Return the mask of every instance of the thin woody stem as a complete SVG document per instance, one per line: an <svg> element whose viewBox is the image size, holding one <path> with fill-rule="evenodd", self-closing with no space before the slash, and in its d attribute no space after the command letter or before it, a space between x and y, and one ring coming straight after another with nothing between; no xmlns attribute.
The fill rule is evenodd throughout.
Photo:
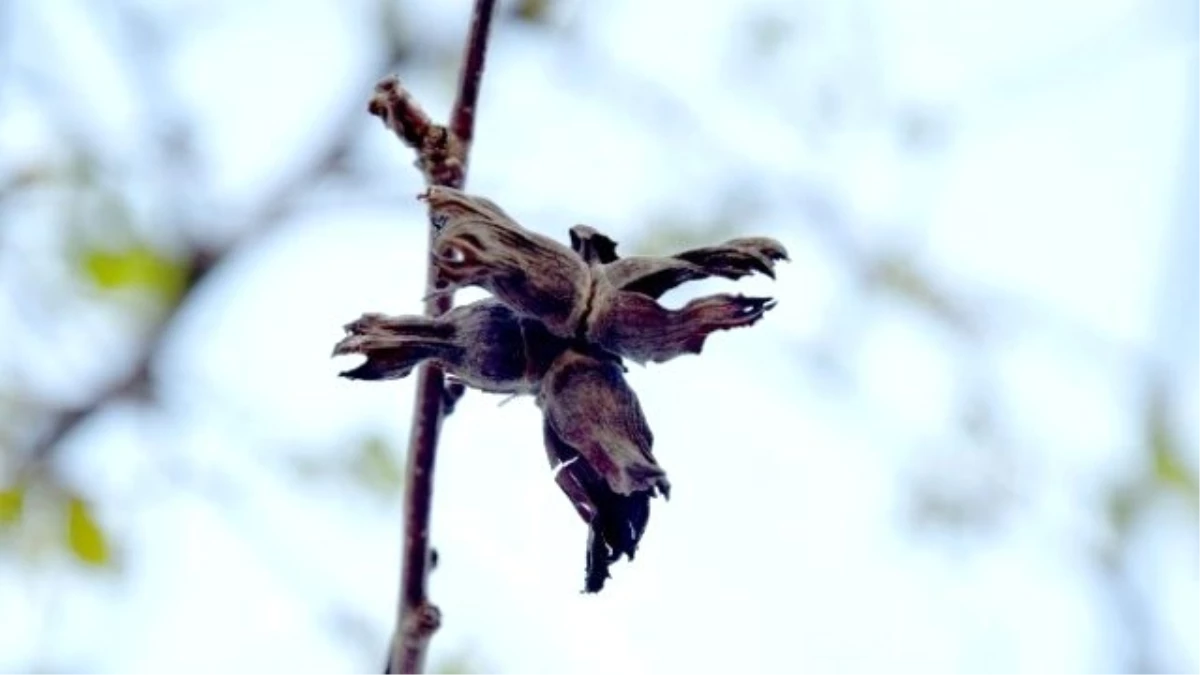
<svg viewBox="0 0 1200 675"><path fill-rule="evenodd" d="M429 528L434 470L441 424L454 395L448 395L443 371L427 362L419 370L408 449L404 502L404 529L400 591L395 628L386 673L423 673L430 639L440 625L440 611L428 600L427 579L432 560L429 543ZM462 188L465 184L467 162L495 0L476 0L465 47L456 100L451 112L449 128L429 123L429 118L393 77L383 81L377 88L369 109L419 154L417 163L428 184ZM433 317L447 312L453 303L450 294L435 294L436 270L429 264L427 272L425 314ZM430 245L436 231L430 226Z"/></svg>
<svg viewBox="0 0 1200 675"><path fill-rule="evenodd" d="M458 88L458 94L453 106L450 121L450 130L462 143L464 164L473 136L475 113L483 74L487 43L491 21L494 11L495 0L477 0L473 14L469 35L464 51L463 61Z"/></svg>

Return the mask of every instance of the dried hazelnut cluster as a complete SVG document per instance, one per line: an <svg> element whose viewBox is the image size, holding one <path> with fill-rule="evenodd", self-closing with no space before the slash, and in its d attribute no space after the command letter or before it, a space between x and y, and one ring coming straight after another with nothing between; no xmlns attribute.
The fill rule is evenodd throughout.
<svg viewBox="0 0 1200 675"><path fill-rule="evenodd" d="M752 325L775 305L771 298L726 294L704 295L675 310L660 305L658 297L685 282L715 276L734 280L758 272L774 278L774 263L789 258L779 241L763 237L734 238L719 245L687 250L668 257L617 257L616 242L592 228L580 224L570 229L570 247L523 227L490 200L447 187L432 187L425 193L437 231L432 252L442 294L473 286L488 290L491 297L454 308L438 317L366 314L345 326L346 336L335 346L334 355L362 354L366 362L340 375L355 380L386 380L407 377L422 361L436 362L452 379L484 392L532 395L544 415L543 438L555 479L589 529L585 592L599 592L609 576L608 566L624 555L632 560L649 518L650 499L660 494L669 499L670 483L652 453L653 437L637 397L624 378L623 360L661 363L685 354L699 354L707 337L714 331Z"/></svg>

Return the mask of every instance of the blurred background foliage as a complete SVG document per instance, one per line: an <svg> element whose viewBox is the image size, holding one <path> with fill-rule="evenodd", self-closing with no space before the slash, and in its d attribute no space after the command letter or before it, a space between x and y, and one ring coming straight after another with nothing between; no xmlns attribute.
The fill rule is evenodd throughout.
<svg viewBox="0 0 1200 675"><path fill-rule="evenodd" d="M105 1L38 4L11 0L0 7L0 117L9 129L0 148L0 311L5 348L0 354L0 572L6 584L98 574L119 587L126 570L126 519L134 508L151 508L159 491L191 490L216 503L236 504L247 486L225 469L193 463L171 447L172 406L162 401L164 372L170 372L171 342L210 279L250 247L268 246L273 232L313 213L324 218L360 203L386 207L410 196L380 152L393 153L393 143L365 113L366 95L374 78L390 72L427 74L448 87L459 62L459 28L424 29L427 21L465 22L465 4L444 11L387 1L346 3L365 33L356 43L362 80L346 85L347 100L328 101L331 121L314 129L292 153L297 159L267 182L230 193L212 177L204 123L170 84L166 58L192 31L234 9L232 3ZM1137 645L1129 661L1110 667L1137 673L1193 667L1164 651L1141 586L1128 566L1128 550L1151 511L1165 500L1183 502L1193 521L1175 536L1195 537L1198 493L1193 411L1178 399L1197 373L1177 373L1154 354L1128 349L1029 299L971 285L930 265L910 237L866 239L839 189L816 171L790 193L804 232L850 282L815 339L794 344L796 377L819 380L832 397L855 398L855 368L845 360L877 312L902 312L953 348L961 390L956 427L920 441L907 477L912 536L947 535L960 542L986 533L1014 515L1022 465L1014 448L1025 442L997 402L993 346L1007 335L1032 330L1053 331L1099 361L1122 360L1141 422L1140 458L1101 498L1112 535L1084 554L1107 572L1107 593ZM952 148L956 132L954 111L934 103L878 110L860 58L849 57L778 82L792 96L764 97L763 106L781 106L815 144L867 114L888 117L896 150L919 164ZM349 486L384 509L397 510L403 477L403 418L396 428L375 430L322 447L278 430L249 437L265 450L249 460L316 499L329 485ZM773 196L731 164L727 190L690 207L647 213L622 251L656 253L737 235L765 216ZM112 490L94 491L87 472L69 466L99 416L115 408L135 410L151 429L154 471L120 483L130 491L112 502ZM780 51L809 39L805 1L792 8L747 11L744 23L727 27L744 51L727 57L767 69ZM698 102L675 99L635 73L590 62L590 73L685 131L662 142L720 146L722 133L688 119ZM531 41L569 40L577 25L577 3L552 0L505 2L497 30ZM317 607L364 668L376 658L390 628L331 602ZM93 92L70 67L64 44L82 39L112 63L125 90ZM134 138L111 138L89 114L89 96L112 96L139 121ZM0 659L8 672L45 672L113 667L72 660L71 652L48 646L33 662ZM476 653L450 651L436 665L440 673L464 673L505 667ZM235 427L258 414L251 400L214 400ZM0 614L18 623L29 607L8 605ZM1184 210L1182 228L1196 228L1195 211ZM191 396L211 396L200 382ZM285 100L274 115L292 115Z"/></svg>

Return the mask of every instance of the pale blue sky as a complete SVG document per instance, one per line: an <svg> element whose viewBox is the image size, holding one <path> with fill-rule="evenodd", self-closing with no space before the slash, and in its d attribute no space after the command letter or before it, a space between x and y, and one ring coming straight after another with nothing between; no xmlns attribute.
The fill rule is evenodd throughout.
<svg viewBox="0 0 1200 675"><path fill-rule="evenodd" d="M717 208L732 175L764 194L765 206L740 229L781 237L793 255L776 280L739 281L739 290L774 294L780 306L754 329L715 335L703 355L629 373L655 432L656 453L676 486L671 502L657 503L637 562L618 564L603 595L581 596L585 531L549 476L533 402L470 394L444 428L432 533L442 558L430 590L446 617L434 657L465 647L504 672L1107 671L1129 658L1086 552L1111 538L1099 498L1104 486L1140 469L1136 365L1167 344L1191 355L1178 379L1195 429L1195 233L1190 261L1169 262L1179 228L1182 168L1195 159L1196 33L1173 26L1181 3L889 1L804 4L747 0L565 2L557 38L500 23L485 80L469 187L493 198L528 226L561 238L570 224L587 221L633 247L646 217L676 210L694 216ZM406 151L364 112L362 128L381 170L377 205L326 204L242 253L211 282L172 341L166 423L136 411L113 411L67 447L70 470L97 486L103 516L130 542L125 579L110 587L45 570L31 577L0 559L0 663L27 663L36 649L59 649L109 672L359 672L379 665L330 633L323 611L344 602L388 631L398 577L399 503L280 477L277 447L322 449L348 434L378 430L405 439L413 383L361 384L333 377L346 364L326 358L344 323L364 311L417 312L425 270L419 178ZM338 113L329 101L363 102L377 74L355 46L363 2L267 0L219 6L180 30L181 49L154 67L200 115L206 180L224 199L191 206L231 215L295 160L285 152ZM841 395L796 363L798 345L819 342L850 296L852 282L814 233L794 190L818 184L834 196L855 242L867 249L904 240L915 260L999 322L987 362L1001 416L1016 433L999 458L954 431L975 355L959 339L900 305L876 302L854 311L866 329L846 350L855 392ZM62 3L15 2L17 61L30 61L47 38L63 47L45 68L66 73L111 148L134 146L143 127L78 14ZM1154 602L1168 667L1199 667L1195 520L1185 507L1163 503L1135 546L1133 564ZM945 545L912 533L905 510L908 479L931 468L949 490L994 492L1012 505L994 532ZM154 452L164 443L203 475L232 476L239 497L219 504L200 491L167 487L135 502L132 487L155 475ZM752 70L732 27L771 8L803 25L766 65ZM932 110L950 125L943 148L917 156L897 146L894 115L909 109ZM420 44L451 40L465 29L468 1L414 4ZM838 123L806 127L804 100L821 78L853 75ZM47 152L39 121L10 108L0 114L0 157ZM448 108L453 73L401 75L431 112ZM1179 264L1189 288L1164 294L1166 265ZM1182 340L1163 337L1163 311L1185 317ZM1007 324L1012 306L1034 307L1032 317ZM1194 435L1187 460L1199 465Z"/></svg>

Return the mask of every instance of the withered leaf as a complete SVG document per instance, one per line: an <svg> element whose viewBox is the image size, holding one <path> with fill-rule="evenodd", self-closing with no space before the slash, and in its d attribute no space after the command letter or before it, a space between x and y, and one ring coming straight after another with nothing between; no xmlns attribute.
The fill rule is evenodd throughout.
<svg viewBox="0 0 1200 675"><path fill-rule="evenodd" d="M678 310L667 309L649 296L627 291L614 291L611 302L599 303L587 326L587 339L638 363L665 362L685 354L700 354L707 339L713 332L752 325L776 305L772 298L725 294L704 296L691 301Z"/></svg>
<svg viewBox="0 0 1200 675"><path fill-rule="evenodd" d="M570 446L566 445L547 422L544 426L544 439L551 466L555 471L555 480L588 527L585 582L585 592L598 593L610 577L609 566L624 556L632 561L649 520L652 491L639 491L629 495L621 495L613 491L602 477Z"/></svg>
<svg viewBox="0 0 1200 675"><path fill-rule="evenodd" d="M576 450L616 493L626 495L639 491L658 489L665 493L670 492L665 473L658 465L652 453L653 436L636 395L626 382L619 362L572 350L562 353L548 369L538 390L537 401L545 415L547 424L563 442Z"/></svg>
<svg viewBox="0 0 1200 675"><path fill-rule="evenodd" d="M435 243L438 271L451 288L474 285L488 289L495 297L522 315L539 318L551 333L565 338L576 337L607 351L640 362L664 362L684 354L700 353L707 336L715 331L751 325L775 305L772 299L719 294L698 299L678 310L669 310L655 301L662 293L688 280L714 276L736 279L757 272L774 276L774 262L788 257L781 243L765 237L738 238L721 245L688 250L669 258L645 257L617 258L615 241L591 227L578 224L570 230L572 249L524 228L489 201L451 188L431 188L427 197L437 219L445 224Z"/></svg>
<svg viewBox="0 0 1200 675"><path fill-rule="evenodd" d="M716 276L734 280L758 272L773 278L775 262L790 260L785 248L779 241L766 237L746 237L731 239L720 245L686 250L671 256L635 256L620 258L616 253L617 242L589 226L577 225L569 229L572 248L580 257L593 266L598 263L611 284L617 289L644 294L656 299L668 291L686 282Z"/></svg>
<svg viewBox="0 0 1200 675"><path fill-rule="evenodd" d="M586 310L589 287L588 266L567 247L548 237L524 228L488 200L447 187L436 186L429 189L425 196L437 222L445 222L434 241L433 262L448 290L470 286L483 287L519 314L539 319L550 332L561 337L574 337Z"/></svg>
<svg viewBox="0 0 1200 675"><path fill-rule="evenodd" d="M334 355L362 354L367 360L356 368L340 373L342 377L359 380L384 380L405 378L423 361L432 360L457 379L472 387L486 392L534 394L551 361L569 344L565 341L549 334L539 322L521 316L495 298L486 298L469 304L458 306L438 318L419 316L391 316L375 313L367 313L343 327L347 334L334 348Z"/></svg>
<svg viewBox="0 0 1200 675"><path fill-rule="evenodd" d="M543 436L549 460L556 472L555 479L589 529L586 563L585 592L600 592L609 576L609 565L624 556L632 561L649 519L650 499L660 494L669 499L670 484L652 454L653 437L636 396L624 379L619 364L569 349L551 365L537 399L544 412Z"/></svg>

